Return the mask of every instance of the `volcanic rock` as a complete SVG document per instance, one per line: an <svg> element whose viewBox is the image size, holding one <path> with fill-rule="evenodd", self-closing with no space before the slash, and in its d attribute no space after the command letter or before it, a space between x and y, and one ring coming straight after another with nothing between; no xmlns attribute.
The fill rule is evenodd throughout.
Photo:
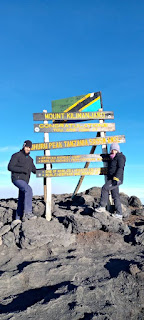
<svg viewBox="0 0 144 320"><path fill-rule="evenodd" d="M129 205L133 207L142 208L142 204L139 198L135 196L131 196L128 201Z"/></svg>
<svg viewBox="0 0 144 320"><path fill-rule="evenodd" d="M34 196L33 201L33 212L37 218L23 222L14 219L18 199L0 199L0 295L1 299L0 306L1 320L28 320L45 320L49 319L56 320L90 320L122 320L126 319L139 320L144 319L144 302L143 298L144 292L144 225L143 206L138 198L134 196L130 198L126 194L121 194L121 198L123 214L123 221L116 219L108 212L101 214L95 212L95 207L99 204L101 189L96 187L80 193L74 197L70 194L52 195L52 219L48 222L45 218L45 204L42 196Z"/></svg>

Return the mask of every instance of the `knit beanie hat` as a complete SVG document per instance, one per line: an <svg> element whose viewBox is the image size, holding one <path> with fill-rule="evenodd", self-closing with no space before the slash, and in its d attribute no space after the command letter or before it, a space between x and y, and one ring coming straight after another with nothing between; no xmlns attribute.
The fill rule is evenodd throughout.
<svg viewBox="0 0 144 320"><path fill-rule="evenodd" d="M120 152L120 147L118 143L112 143L110 147L110 152L112 152L112 150L118 150L116 151Z"/></svg>
<svg viewBox="0 0 144 320"><path fill-rule="evenodd" d="M26 140L25 142L24 140L23 148L26 147L27 147L31 148L32 146L32 142L30 140Z"/></svg>

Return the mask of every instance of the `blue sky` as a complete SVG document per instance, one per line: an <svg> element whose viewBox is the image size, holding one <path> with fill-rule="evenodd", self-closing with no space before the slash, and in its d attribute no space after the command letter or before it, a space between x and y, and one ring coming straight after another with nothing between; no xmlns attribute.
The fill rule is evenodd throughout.
<svg viewBox="0 0 144 320"><path fill-rule="evenodd" d="M27 0L23 1L13 0L0 0L0 109L1 121L0 132L1 136L0 147L0 198L17 196L17 190L11 183L10 174L7 170L7 164L12 154L20 149L25 139L29 139L35 142L43 142L43 133L34 133L33 126L33 113L42 112L44 108L51 112L51 101L54 100L98 91L102 92L104 111L114 111L116 130L113 134L124 134L126 138L126 143L121 145L121 149L127 158L124 183L120 190L130 195L136 195L144 201L144 164L143 160L144 156L144 109L143 105L144 97L143 83L144 65L144 2L140 0L130 1L98 0L75 0L71 1L61 0ZM73 192L80 177L52 178L52 193ZM90 177L86 176L84 180L80 192L93 186L102 186L105 177L96 176ZM43 194L43 183L42 178L37 178L33 175L30 183L33 188L34 194ZM58 150L51 154L89 153L90 148L83 149ZM50 141L71 139L73 135L59 134L50 134ZM30 153L34 160L37 155L43 155L43 151ZM83 167L85 164L77 164L77 167ZM96 152L101 153L100 146ZM79 132L76 138L80 138ZM67 163L66 167L71 167ZM100 163L95 165L100 166Z"/></svg>

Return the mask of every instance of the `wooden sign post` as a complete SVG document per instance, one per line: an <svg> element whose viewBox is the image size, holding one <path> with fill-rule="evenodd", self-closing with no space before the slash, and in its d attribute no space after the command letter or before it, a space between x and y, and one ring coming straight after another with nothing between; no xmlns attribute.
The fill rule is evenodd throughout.
<svg viewBox="0 0 144 320"><path fill-rule="evenodd" d="M103 118L104 119L107 117L101 115L105 115L104 111L103 113L103 108L101 92L100 93L100 101L101 107L98 112L100 117L97 119L101 119L98 122L103 124L104 122ZM75 189L73 193L72 198L76 195L83 181L84 177L85 176L81 176ZM105 132L102 131L97 133L97 137L105 138L106 136ZM102 152L105 154L109 153L107 151L107 146L106 144L102 144ZM95 152L96 146L97 145L93 145L93 147L91 149L90 154L93 154ZM90 163L88 160L85 164L84 168L88 168L90 164ZM109 113L109 120L112 115L113 117L113 114ZM107 163L105 163L104 166L105 168L107 165Z"/></svg>
<svg viewBox="0 0 144 320"><path fill-rule="evenodd" d="M46 220L50 221L51 219L51 178L45 178L44 176L44 199L46 206ZM49 135L48 133L44 133L44 143L49 143ZM51 169L50 164L45 164L44 166L45 170L49 170ZM45 156L49 156L50 154L50 150L44 150L44 154ZM44 124L46 124L49 122L46 120L45 119ZM43 113L47 113L47 110L43 110Z"/></svg>
<svg viewBox="0 0 144 320"><path fill-rule="evenodd" d="M107 147L107 144L116 142L117 143L121 143L125 142L125 135L117 136L106 136L106 132L113 131L115 130L115 123L108 123L104 121L114 119L114 115L112 111L103 111L101 92L95 92L80 96L53 101L52 104L53 113L49 113L45 110L41 113L34 113L33 115L34 121L45 121L42 123L34 124L34 132L44 132L44 143L34 143L31 150L44 150L44 156L36 156L36 164L44 164L44 168L38 169L36 173L37 177L43 177L44 181L44 198L46 205L46 218L49 222L51 219L51 177L80 176L79 181L75 189L72 198L78 192L83 180L86 175L104 175L106 180L107 169L107 165L109 158ZM49 142L49 132L53 132L57 133L62 132L97 132L96 138L79 139L71 140L55 141ZM84 147L91 146L90 154L78 155L66 155L50 156L50 150L66 148ZM65 163L65 162L69 163L82 162L86 162L84 168L64 169L52 169L52 163ZM99 168L88 168L91 162L98 162L96 161L103 162L104 166ZM95 150L98 145L102 145L102 154L94 154ZM86 121L95 119L100 121L97 123L91 122L89 123ZM49 119L52 123L48 122Z"/></svg>

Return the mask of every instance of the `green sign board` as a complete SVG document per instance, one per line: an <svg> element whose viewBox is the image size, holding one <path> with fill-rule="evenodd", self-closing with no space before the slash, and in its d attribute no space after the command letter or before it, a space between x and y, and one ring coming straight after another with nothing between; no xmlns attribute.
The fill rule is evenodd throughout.
<svg viewBox="0 0 144 320"><path fill-rule="evenodd" d="M66 98L58 100L53 100L52 103L52 112L56 113L59 112L90 112L97 111L102 108L101 97L101 93L99 92L92 92L94 93L89 93L85 95L76 96L68 98Z"/></svg>

